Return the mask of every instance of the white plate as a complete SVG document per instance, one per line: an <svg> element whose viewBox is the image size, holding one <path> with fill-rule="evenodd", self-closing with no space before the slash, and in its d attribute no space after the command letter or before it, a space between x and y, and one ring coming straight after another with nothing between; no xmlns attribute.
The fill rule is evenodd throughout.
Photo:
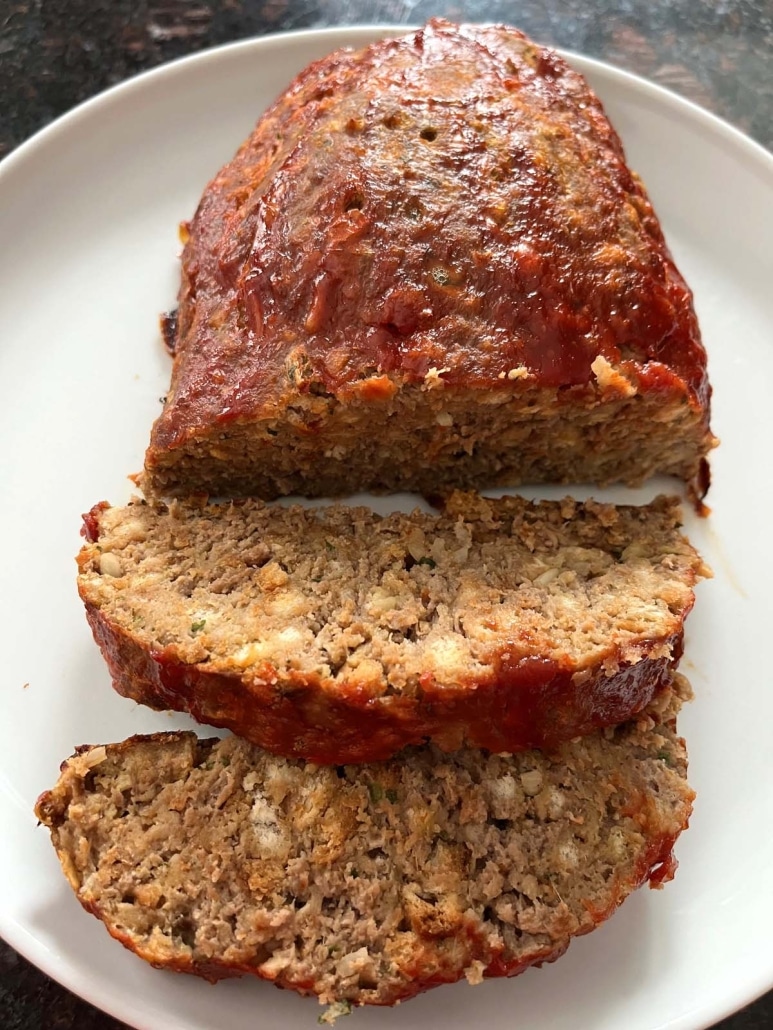
<svg viewBox="0 0 773 1030"><path fill-rule="evenodd" d="M342 44L361 44L388 31L370 28L317 31L247 42L200 55L140 77L80 107L9 156L0 169L0 439L2 443L2 628L6 652L0 707L3 746L0 755L0 932L13 946L68 987L134 1027L161 1030L307 1028L316 1024L316 1004L250 979L217 985L154 971L109 940L100 924L81 911L61 874L47 835L31 814L36 794L54 783L59 762L79 743L113 741L134 733L186 725L186 719L145 711L114 695L73 588L80 513L104 497L119 504L131 493L125 474L140 468L148 431L167 385L169 363L159 343L156 314L172 305L177 288L177 222L191 215L204 184L247 134L261 111L304 64ZM652 195L678 262L694 288L715 387L714 428L723 441L713 460L712 518L687 520L689 531L715 568L715 581L702 585L688 628L686 667L698 694L681 723L691 749L691 778L699 794L692 827L678 844L679 874L663 892L641 891L599 932L574 943L560 963L511 981L444 987L395 1010L358 1011L356 1027L592 1030L698 1030L773 986L773 789L773 694L766 648L771 631L773 395L773 158L731 128L665 91L598 63L572 57L598 91ZM609 497L645 500L649 491L607 491Z"/></svg>

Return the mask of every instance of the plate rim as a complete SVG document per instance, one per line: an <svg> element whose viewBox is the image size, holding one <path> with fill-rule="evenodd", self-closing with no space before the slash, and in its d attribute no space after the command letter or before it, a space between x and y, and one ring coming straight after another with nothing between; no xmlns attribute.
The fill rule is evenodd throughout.
<svg viewBox="0 0 773 1030"><path fill-rule="evenodd" d="M191 65L203 66L228 59L230 55L245 51L271 49L331 39L331 50L342 46L365 45L371 39L407 34L421 27L414 24L357 22L353 24L300 29L268 33L222 44L179 57L138 73L80 102L26 139L0 161L0 198L10 176L26 161L35 160L39 151L116 100L183 72ZM722 117L670 89L603 60L558 47L551 47L573 64L583 74L595 74L613 85L623 86L675 114L682 116L723 140L768 178L773 190L773 152ZM108 990L92 984L86 970L60 961L26 927L0 909L0 935L7 944L53 980L103 1012L123 1021L130 1019L137 1030L157 1030L156 1024L142 1023L126 1008L126 1001L116 1004ZM704 1030L757 1000L773 988L773 966L773 962L766 975L761 973L750 993L748 981L745 988L727 993L723 1004L692 1011L663 1024L663 1030Z"/></svg>
<svg viewBox="0 0 773 1030"><path fill-rule="evenodd" d="M142 89L148 80L170 76L189 64L205 64L241 50L269 48L306 39L339 38L350 35L354 38L363 35L394 35L397 29L400 34L414 32L421 26L383 23L358 23L349 25L291 30L255 36L219 45L179 57L136 74L82 101L41 128L0 160L0 181L38 148L90 114L92 110L135 88ZM671 107L689 113L707 128L719 133L744 150L750 158L758 160L766 172L773 175L773 152L725 119L677 92L637 74L600 59L559 47L549 47L571 62L577 62L583 74L589 69L618 80ZM340 46L351 45L341 41ZM490 22L476 24L500 24Z"/></svg>

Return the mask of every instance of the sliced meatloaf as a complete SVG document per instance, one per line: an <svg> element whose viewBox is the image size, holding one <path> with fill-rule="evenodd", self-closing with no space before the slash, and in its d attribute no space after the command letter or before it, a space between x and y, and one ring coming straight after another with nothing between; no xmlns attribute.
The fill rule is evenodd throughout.
<svg viewBox="0 0 773 1030"><path fill-rule="evenodd" d="M473 494L456 494L442 513L380 516L363 507L277 508L252 499L235 504L135 503L121 509L97 505L84 522L90 541L79 554L79 592L119 693L156 708L186 711L202 722L226 727L271 751L323 763L374 761L429 738L447 751L469 744L500 752L553 745L602 726L620 723L642 709L669 681L682 651L684 619L694 603L693 584L708 570L678 530L679 503L665 498L640 508L571 501L531 503L519 498L485 499Z"/></svg>
<svg viewBox="0 0 773 1030"><path fill-rule="evenodd" d="M709 484L704 457L712 446L706 359L689 289L675 266L645 189L626 164L623 146L585 80L554 52L536 45L512 28L454 25L436 19L422 30L354 52L341 50L307 68L262 118L239 152L208 185L185 236L178 315L168 334L175 357L170 390L147 451L144 487L150 495L339 495L357 490L435 492L537 481L639 482L659 471L684 478L700 496Z"/></svg>
<svg viewBox="0 0 773 1030"><path fill-rule="evenodd" d="M442 983L510 975L561 956L574 936L592 931L643 881L658 886L673 875L672 844L688 822L693 794L686 782L686 753L675 727L676 700L668 691L659 707L627 725L560 746L554 753L524 752L508 758L465 749L449 757L433 746L408 751L393 761L369 766L322 767L272 756L237 738L199 741L192 733L162 733L107 746L83 748L63 765L59 783L37 801L37 816L49 827L66 876L83 906L104 922L111 935L153 965L215 978L251 973L329 1003L389 1005Z"/></svg>

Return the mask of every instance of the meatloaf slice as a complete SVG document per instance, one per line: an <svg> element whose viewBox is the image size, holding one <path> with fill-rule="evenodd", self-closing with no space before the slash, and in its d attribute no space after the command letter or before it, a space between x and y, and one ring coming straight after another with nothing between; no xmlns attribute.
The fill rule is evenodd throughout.
<svg viewBox="0 0 773 1030"><path fill-rule="evenodd" d="M112 935L153 965L215 978L251 973L329 1003L389 1005L442 983L509 975L561 956L574 936L588 932L612 914L630 892L647 880L655 887L673 875L672 844L688 823L693 795L686 781L686 753L675 727L676 698L668 690L657 707L633 723L560 746L553 754L526 751L509 758L467 749L450 756L432 746L408 751L390 762L368 766L322 767L272 756L237 738L199 741L192 733L161 733L107 746L83 748L63 766L58 785L38 800L37 816L48 826L67 877L83 906L103 921Z"/></svg>
<svg viewBox="0 0 773 1030"><path fill-rule="evenodd" d="M359 490L436 492L540 481L638 483L659 471L684 478L700 496L709 484L704 457L712 446L706 359L689 289L673 262L653 208L595 94L562 58L507 27L456 26L437 19L418 32L355 52L339 51L306 69L261 119L250 138L207 187L185 237L171 388L147 450L144 489L155 496L207 493L220 496L339 495Z"/></svg>
<svg viewBox="0 0 773 1030"><path fill-rule="evenodd" d="M275 753L331 764L386 759L404 746L431 738L447 751L469 744L500 752L553 745L602 726L620 723L642 709L669 681L682 651L684 618L694 603L693 584L708 570L678 530L679 505L665 497L646 507L623 507L571 501L531 503L519 498L488 499L457 493L442 514L378 515L363 507L276 508L255 500L215 505L134 503L122 509L98 505L85 519L90 541L80 553L79 591L118 692L154 708L187 711L200 721L226 727Z"/></svg>

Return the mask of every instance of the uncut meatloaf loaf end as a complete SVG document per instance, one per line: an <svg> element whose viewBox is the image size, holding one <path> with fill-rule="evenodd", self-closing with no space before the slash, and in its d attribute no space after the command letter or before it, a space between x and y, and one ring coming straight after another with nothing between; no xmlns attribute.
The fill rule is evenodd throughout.
<svg viewBox="0 0 773 1030"><path fill-rule="evenodd" d="M187 711L199 721L225 727L273 752L323 763L364 762L387 758L404 746L432 739L447 751L469 744L500 752L553 745L605 725L620 723L642 709L669 681L682 651L684 618L693 605L695 580L708 570L678 530L679 503L665 497L646 507L623 507L571 501L531 503L520 498L485 499L473 494L452 495L443 514L378 515L364 507L276 508L252 499L235 504L135 503L121 509L97 505L84 521L90 541L80 553L78 586L92 628L119 693L156 708Z"/></svg>
<svg viewBox="0 0 773 1030"><path fill-rule="evenodd" d="M588 83L559 56L506 27L458 26L435 20L422 30L357 51L340 51L306 69L261 119L250 139L207 187L192 223L186 226L177 324L171 330L172 384L146 454L144 489L149 496L336 496L360 490L434 492L541 481L639 483L656 472L681 476L700 497L709 483L705 455L712 446L706 361L690 291L675 266L644 188L626 165L622 145Z"/></svg>
<svg viewBox="0 0 773 1030"><path fill-rule="evenodd" d="M328 1003L389 1005L442 983L510 975L561 956L574 936L593 930L643 881L658 886L673 874L672 844L688 822L693 794L686 782L686 754L673 722L678 701L667 692L660 705L634 723L562 745L555 753L524 752L508 758L467 749L450 756L431 746L408 751L390 762L368 766L322 767L272 756L237 738L200 741L191 733L163 733L106 746L85 748L64 764L60 782L38 800L37 815L49 828L67 878L83 906L103 921L112 936L153 965L210 978L252 973Z"/></svg>

